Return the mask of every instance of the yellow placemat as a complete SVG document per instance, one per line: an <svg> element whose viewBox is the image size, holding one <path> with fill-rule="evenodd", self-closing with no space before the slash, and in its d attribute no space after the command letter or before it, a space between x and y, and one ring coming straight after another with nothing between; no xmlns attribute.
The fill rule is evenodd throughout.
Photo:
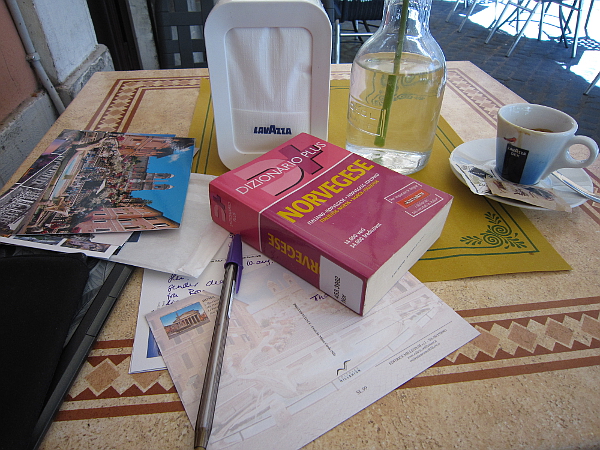
<svg viewBox="0 0 600 450"><path fill-rule="evenodd" d="M449 155L462 141L442 117L439 123L431 159L427 166L412 177L454 196L453 204L441 237L410 271L422 281L439 281L476 276L524 272L570 270L569 266L532 224L519 208L508 206L474 194L456 178L449 166ZM195 138L200 149L194 158L193 172L218 175L228 170L218 158L208 80L202 80L199 97L189 135ZM332 80L331 85L329 132L328 141L341 147L345 146L346 119L349 80Z"/></svg>

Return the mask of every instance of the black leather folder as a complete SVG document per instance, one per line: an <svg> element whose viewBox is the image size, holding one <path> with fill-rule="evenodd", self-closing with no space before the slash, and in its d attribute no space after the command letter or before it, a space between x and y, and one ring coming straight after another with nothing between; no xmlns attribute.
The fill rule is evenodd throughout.
<svg viewBox="0 0 600 450"><path fill-rule="evenodd" d="M0 399L4 410L0 428L0 448L13 450L37 448L42 440L118 296L132 271L132 267L87 257L82 254L64 254L0 245L0 308L2 320L0 327L0 340L3 349L0 376Z"/></svg>

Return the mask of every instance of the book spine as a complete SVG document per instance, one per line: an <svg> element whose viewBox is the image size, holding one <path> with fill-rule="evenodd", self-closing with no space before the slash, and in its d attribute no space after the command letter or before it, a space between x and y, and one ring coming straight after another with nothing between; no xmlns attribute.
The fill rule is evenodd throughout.
<svg viewBox="0 0 600 450"><path fill-rule="evenodd" d="M285 225L282 221L277 219L273 220L267 216L261 216L261 231L260 236L262 251L268 257L302 278L328 295L358 313L363 314L367 279L344 265L334 256L334 249L328 248L327 244L313 236L309 235L306 231Z"/></svg>

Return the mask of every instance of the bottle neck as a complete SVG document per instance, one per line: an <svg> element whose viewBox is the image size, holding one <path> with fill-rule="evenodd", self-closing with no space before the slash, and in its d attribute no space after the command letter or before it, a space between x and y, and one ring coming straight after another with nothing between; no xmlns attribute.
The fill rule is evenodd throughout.
<svg viewBox="0 0 600 450"><path fill-rule="evenodd" d="M406 34L414 36L416 35L429 34L429 24L430 12L432 0L386 0L384 8L381 30L387 33L397 33L401 22L403 1L408 1L408 14L406 26Z"/></svg>
<svg viewBox="0 0 600 450"><path fill-rule="evenodd" d="M433 0L386 0L384 7L384 14L381 27L361 46L354 59L360 59L370 54L380 54L385 53L394 55L394 62L400 60L396 57L405 53L424 57L432 62L433 66L438 67L444 66L444 54L429 29L429 17L432 1ZM409 2L403 7L403 1ZM402 21L405 16L406 22ZM395 69L392 73L398 72Z"/></svg>

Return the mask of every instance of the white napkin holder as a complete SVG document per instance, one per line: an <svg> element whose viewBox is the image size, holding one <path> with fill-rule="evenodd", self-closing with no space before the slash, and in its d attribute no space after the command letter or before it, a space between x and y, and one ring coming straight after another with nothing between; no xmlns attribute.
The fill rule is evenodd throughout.
<svg viewBox="0 0 600 450"><path fill-rule="evenodd" d="M328 122L331 45L331 24L319 0L220 0L211 11L205 25L205 41L209 71L219 157L228 168L233 169L252 160L303 132L311 134L322 139L327 139Z"/></svg>

